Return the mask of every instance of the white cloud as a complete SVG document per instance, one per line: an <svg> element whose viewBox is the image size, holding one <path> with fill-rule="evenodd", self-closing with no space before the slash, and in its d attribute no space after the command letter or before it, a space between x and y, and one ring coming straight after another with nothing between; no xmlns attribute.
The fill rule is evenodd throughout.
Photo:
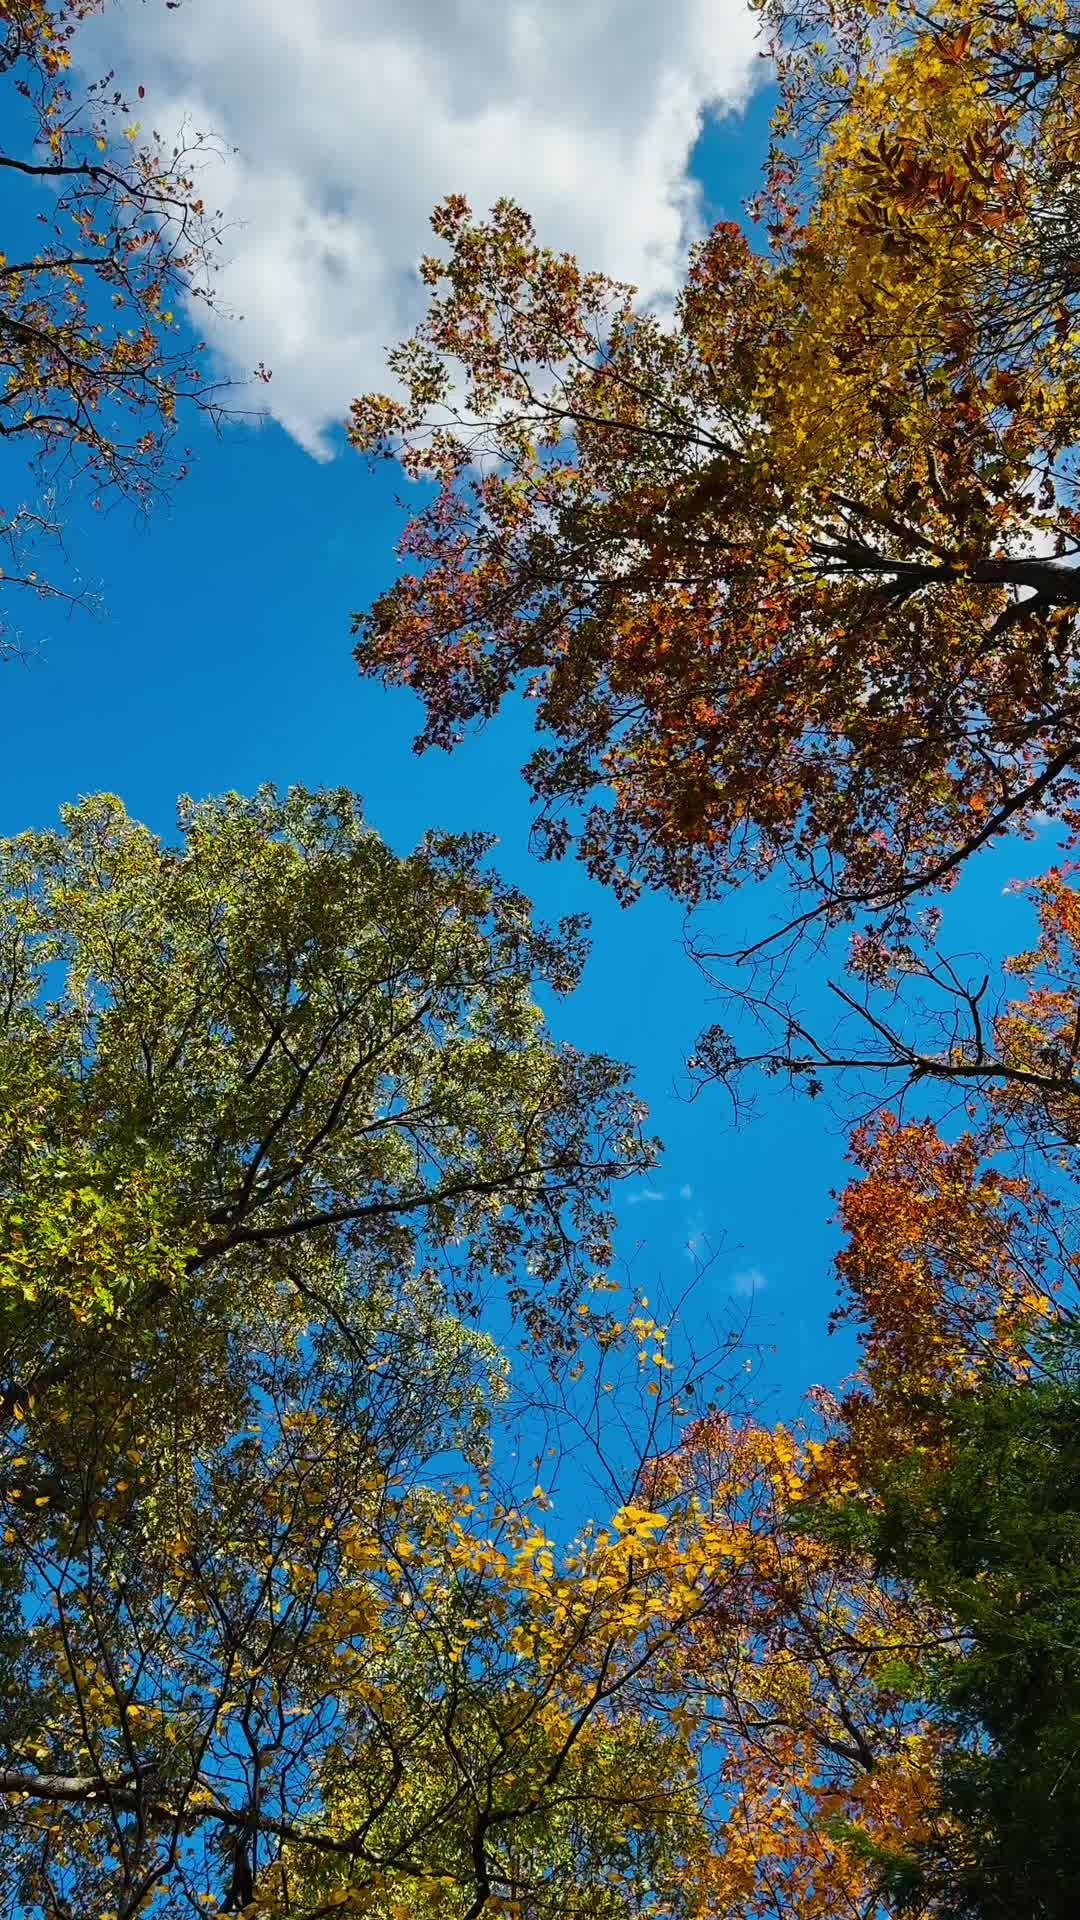
<svg viewBox="0 0 1080 1920"><path fill-rule="evenodd" d="M731 1277L730 1284L731 1292L737 1297L752 1298L765 1290L768 1284L767 1279L763 1272L755 1266L735 1272Z"/></svg>
<svg viewBox="0 0 1080 1920"><path fill-rule="evenodd" d="M684 1245L684 1255L695 1267L705 1262L712 1255L703 1214L699 1208L685 1221L686 1237Z"/></svg>
<svg viewBox="0 0 1080 1920"><path fill-rule="evenodd" d="M739 0L482 0L189 0L180 8L122 0L80 42L82 63L96 74L106 56L126 83L147 88L141 117L170 135L185 121L239 149L206 192L235 223L219 285L222 306L243 319L213 318L208 336L226 366L245 374L261 359L273 369L272 385L257 396L312 453L328 452L327 430L342 419L353 394L384 383L383 350L409 329L420 307L414 264L430 242L426 216L445 193L462 190L479 210L508 193L532 211L543 239L639 285L645 297L661 300L676 287L687 237L697 224L697 196L686 166L704 114L740 105L757 75L752 18Z"/></svg>
<svg viewBox="0 0 1080 1920"><path fill-rule="evenodd" d="M625 1204L631 1207L647 1203L655 1204L664 1202L666 1198L665 1192L661 1190L645 1188L628 1192L625 1198Z"/></svg>

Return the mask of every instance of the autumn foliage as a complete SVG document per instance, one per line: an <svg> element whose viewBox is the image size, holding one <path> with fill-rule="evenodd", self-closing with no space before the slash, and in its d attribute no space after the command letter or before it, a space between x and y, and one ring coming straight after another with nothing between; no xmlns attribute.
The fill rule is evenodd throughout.
<svg viewBox="0 0 1080 1920"><path fill-rule="evenodd" d="M1072 692L1077 524L1071 480L1077 382L1073 279L1058 242L1067 221L1077 71L1066 9L936 7L926 25L913 9L861 5L839 13L862 36L859 68L826 54L833 9L824 10L822 52L790 65L781 127L817 128L813 200L805 206L784 186L796 163L773 155L768 251L725 224L696 246L672 319L635 310L630 292L541 247L525 214L505 201L478 224L460 198L445 201L433 224L447 251L423 266L432 297L417 336L390 359L403 397L358 400L351 427L357 447L397 455L438 490L411 520L402 547L410 568L357 624L361 667L416 688L427 708L422 743L447 745L515 691L531 695L543 738L528 767L545 847L559 852L573 836L591 868L629 897L643 881L692 900L779 865L797 881L812 911L888 910L949 883L968 854L1041 809L1072 823L1077 716ZM779 8L775 31L790 41L802 17Z"/></svg>
<svg viewBox="0 0 1080 1920"><path fill-rule="evenodd" d="M414 689L426 710L418 747L448 747L514 697L533 702L538 740L527 766L542 852L577 852L624 901L657 886L692 905L768 875L789 888L780 917L725 955L693 943L737 1015L699 1042L694 1070L737 1091L750 1065L820 1096L828 1083L871 1088L871 1115L852 1138L856 1177L842 1198L841 1311L862 1333L860 1372L841 1401L822 1401L815 1438L706 1420L655 1470L657 1499L738 1500L749 1532L739 1572L691 1631L683 1677L715 1758L710 1913L868 1914L883 1905L971 1920L1069 1914L1078 1896L1066 1836L1076 1808L1075 1581L1075 1260L1070 1248L1078 1083L1075 875L1067 860L1030 885L1038 935L1005 969L954 955L942 944L942 902L970 859L995 841L1054 828L1067 847L1077 827L1077 275L1074 254L1078 20L1073 7L767 0L761 11L780 90L755 237L725 223L697 243L671 314L641 311L629 290L543 247L523 210L505 200L479 221L459 195L437 209L426 318L390 360L394 390L354 403L353 443L429 484L402 537L403 574L355 623L360 669ZM800 999L799 955L846 923L851 944L830 981L841 1026L824 1033Z"/></svg>
<svg viewBox="0 0 1080 1920"><path fill-rule="evenodd" d="M217 414L221 399L181 321L181 302L212 299L213 256L221 221L204 199L206 166L217 158L213 144L200 134L143 132L137 91L126 94L111 74L85 87L73 80L71 44L80 22L101 10L102 0L9 0L0 10L0 72L9 80L11 125L0 156L0 173L13 197L11 217L25 233L0 256L0 434L25 459L34 488L23 502L10 500L0 519L8 556L1 580L45 598L79 599L80 587L37 559L37 548L62 535L67 501L76 482L96 505L117 492L144 508L186 464L174 441L185 406ZM0 631L15 639L11 614Z"/></svg>
<svg viewBox="0 0 1080 1920"><path fill-rule="evenodd" d="M545 249L509 200L479 222L456 194L437 210L427 318L391 359L396 390L354 403L355 446L400 461L419 491L396 583L356 622L360 665L423 698L423 744L448 747L514 696L534 700L539 738L527 770L546 851L577 850L622 899L659 886L689 905L771 875L780 919L737 954L735 999L756 1040L715 1027L698 1045L697 1078L738 1088L753 1067L817 1098L856 1088L862 1105L838 1208L837 1320L859 1339L854 1375L782 1423L750 1403L737 1331L700 1367L679 1325L614 1260L615 1195L657 1157L626 1067L559 1042L549 1003L576 986L588 944L580 918L547 928L489 866L490 840L435 832L401 856L343 790L184 801L170 846L101 794L0 845L0 1902L36 1920L180 1920L199 1910L278 1920L820 1920L1072 1920L1080 1901L1080 1473L1074 1175L1080 1125L1080 911L1068 845L1079 821L1076 157L1080 22L1071 2L764 0L779 100L754 237L726 222L698 241L671 313L641 313L630 290ZM112 153L106 104L77 116L67 88L70 30L96 4L29 5L0 8L41 161L0 166L54 182L56 227L36 258L2 263L9 432L139 494L159 473L187 376L171 361L172 289L190 289L204 213L184 154ZM1029 883L1030 949L985 966L946 948L943 897L990 842L1053 832L1056 865ZM563 1454L606 1488L595 1519L565 1521L551 1490ZM800 1001L802 963L831 961L840 1029L825 1034Z"/></svg>

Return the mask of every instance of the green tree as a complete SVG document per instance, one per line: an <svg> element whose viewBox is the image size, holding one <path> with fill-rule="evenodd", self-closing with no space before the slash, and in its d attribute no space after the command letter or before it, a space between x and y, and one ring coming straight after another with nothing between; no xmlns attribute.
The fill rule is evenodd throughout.
<svg viewBox="0 0 1080 1920"><path fill-rule="evenodd" d="M1080 1385L1075 1338L1043 1353L1048 1375L1036 1381L988 1386L928 1412L939 1434L936 1450L882 1461L879 1473L868 1476L856 1505L832 1514L821 1533L871 1554L879 1578L912 1591L951 1624L951 1641L929 1658L907 1655L906 1687L931 1708L948 1734L932 1837L909 1854L880 1856L881 1884L902 1910L928 1911L949 1920L1063 1920L1077 1910L1080 1882L1073 1841L1080 1812Z"/></svg>
<svg viewBox="0 0 1080 1920"><path fill-rule="evenodd" d="M364 1633L372 1643L352 1736L388 1717L391 1773L425 1727L429 1746L454 1665L435 1619L413 1646L396 1542L443 1538L452 1522L440 1476L482 1463L506 1368L475 1312L500 1284L529 1343L557 1359L574 1346L582 1293L609 1255L609 1185L653 1159L623 1067L553 1042L533 998L537 984L569 991L584 957L582 925L538 928L523 897L485 871L483 838L435 836L401 859L363 821L352 795L270 792L181 807L183 844L167 848L106 795L65 810L59 831L25 834L3 845L0 1203L0 1342L4 1379L1 1473L5 1671L0 1859L7 1896L26 1912L184 1911L196 1892L239 1895L323 1811L322 1854L361 1866L374 1911L389 1867L435 1879L458 1855L423 1839L435 1800L407 1818L391 1780L380 1825L373 1803L343 1838L327 1809ZM233 1834L228 1872L209 1840ZM458 1786L439 1818L461 1821Z"/></svg>
<svg viewBox="0 0 1080 1920"><path fill-rule="evenodd" d="M65 1343L114 1323L137 1344L171 1298L198 1299L202 1327L280 1298L306 1313L305 1288L327 1310L347 1307L350 1262L375 1259L407 1275L424 1244L462 1301L473 1299L481 1274L498 1273L536 1333L564 1329L585 1275L607 1252L609 1180L650 1162L641 1113L621 1066L551 1042L531 994L535 981L565 992L575 984L586 946L579 920L550 933L533 925L525 898L483 871L484 839L432 835L410 858L397 858L363 822L350 795L258 795L182 808L185 845L166 849L108 796L66 810L61 832L23 835L0 850L4 894L3 1171L9 1208L33 1201L30 1220L6 1219L7 1373L12 1394L61 1375Z"/></svg>

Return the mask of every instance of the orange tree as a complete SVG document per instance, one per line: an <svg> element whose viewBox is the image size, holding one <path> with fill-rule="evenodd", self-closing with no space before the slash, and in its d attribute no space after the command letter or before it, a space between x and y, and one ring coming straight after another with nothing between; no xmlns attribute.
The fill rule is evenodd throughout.
<svg viewBox="0 0 1080 1920"><path fill-rule="evenodd" d="M80 22L101 9L102 0L6 0L0 11L0 70L8 85L8 131L0 158L0 171L9 188L12 235L0 256L0 436L30 462L37 490L23 506L11 500L0 520L8 551L3 580L46 597L76 591L34 565L37 538L63 532L58 490L79 479L96 503L113 490L145 506L165 479L184 470L174 445L180 403L215 411L215 396L175 310L188 297L211 298L211 257L220 222L204 202L199 179L214 151L202 136L181 137L175 145L141 130L137 91L126 98L111 75L80 89L72 82L72 42Z"/></svg>
<svg viewBox="0 0 1080 1920"><path fill-rule="evenodd" d="M1079 333L1067 243L1076 117L1076 9L981 6L973 2L921 10L901 4L835 10L861 57L845 65L834 32L809 40L815 8L777 8L786 89L769 183L770 249L759 254L736 227L722 224L694 250L672 321L635 309L631 292L538 245L526 215L505 201L479 224L455 197L434 218L447 254L424 263L432 299L416 336L390 358L402 398L371 396L353 406L355 445L395 455L437 487L403 537L408 570L357 623L360 666L416 689L427 706L422 742L448 745L516 690L533 697L541 741L528 766L546 848L559 852L573 836L592 869L629 897L644 882L693 900L779 866L804 890L798 910L812 918L903 912L914 896L949 885L968 855L1041 809L1072 824L1075 804L1077 535L1073 482ZM801 196L789 182L808 143L814 149Z"/></svg>
<svg viewBox="0 0 1080 1920"><path fill-rule="evenodd" d="M674 1530L690 1521L694 1554L721 1554L725 1571L681 1636L676 1721L689 1729L708 1788L707 1912L819 1917L900 1909L959 1920L1061 1920L1075 1908L1076 1747L1080 1709L1074 1652L1077 1614L1076 1286L1066 1218L1025 1178L1001 1171L985 1133L946 1142L930 1124L885 1120L855 1137L856 1177L842 1197L841 1311L863 1334L860 1369L841 1400L820 1396L816 1436L713 1416L692 1424L680 1445L654 1465L648 1493Z"/></svg>

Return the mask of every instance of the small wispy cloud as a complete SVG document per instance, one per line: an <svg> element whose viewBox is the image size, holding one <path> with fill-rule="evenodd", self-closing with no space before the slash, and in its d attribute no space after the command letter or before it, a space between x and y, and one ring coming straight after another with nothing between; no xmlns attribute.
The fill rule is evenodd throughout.
<svg viewBox="0 0 1080 1920"><path fill-rule="evenodd" d="M695 1210L694 1214L686 1219L686 1239L684 1247L685 1257L696 1266L708 1259L712 1251L708 1238L704 1214L699 1210Z"/></svg>
<svg viewBox="0 0 1080 1920"><path fill-rule="evenodd" d="M681 1185L679 1192L679 1197L684 1201L688 1201L692 1199L693 1195L693 1187L688 1183Z"/></svg>
<svg viewBox="0 0 1080 1920"><path fill-rule="evenodd" d="M666 1198L665 1191L649 1188L642 1188L629 1193L625 1197L625 1205L630 1206L635 1206L643 1204L655 1204L664 1202Z"/></svg>
<svg viewBox="0 0 1080 1920"><path fill-rule="evenodd" d="M731 1292L738 1297L751 1298L766 1289L768 1284L766 1275L757 1267L750 1267L736 1272L731 1276L730 1285Z"/></svg>

